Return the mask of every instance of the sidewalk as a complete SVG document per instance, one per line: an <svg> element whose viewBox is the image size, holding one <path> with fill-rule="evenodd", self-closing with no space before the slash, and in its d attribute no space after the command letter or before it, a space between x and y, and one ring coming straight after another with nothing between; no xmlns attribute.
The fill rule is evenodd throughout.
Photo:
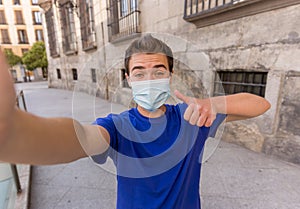
<svg viewBox="0 0 300 209"><path fill-rule="evenodd" d="M212 156L203 164L202 171L201 187L202 201L202 208L207 209L293 209L300 208L300 166L288 163L262 154L256 153L235 145L221 142ZM84 159L68 164L49 166L37 166L33 167L31 191L31 205L30 209L111 209L115 208L116 193L116 183L114 175L96 166L88 159ZM54 116L72 117L84 123L90 123L95 120L95 116L103 116L112 111L119 112L125 108L120 105L115 105L112 109L108 102L92 96L77 92L73 98L73 92L55 89L50 89L46 88L46 83L32 83L30 84L18 84L16 88L21 88L25 89L25 95L28 111L47 117Z"/></svg>

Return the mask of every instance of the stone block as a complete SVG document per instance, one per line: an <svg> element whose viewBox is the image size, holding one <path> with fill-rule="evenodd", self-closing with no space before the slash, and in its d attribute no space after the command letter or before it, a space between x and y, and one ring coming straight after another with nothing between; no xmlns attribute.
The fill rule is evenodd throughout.
<svg viewBox="0 0 300 209"><path fill-rule="evenodd" d="M244 146L245 147L256 152L261 152L263 145L264 141L264 137L260 132L259 127L254 123L230 122L232 123L227 123L226 126L222 139L227 142L229 142Z"/></svg>
<svg viewBox="0 0 300 209"><path fill-rule="evenodd" d="M300 136L300 81L300 72L290 72L286 77L282 91L283 93L282 103L281 108L279 114L280 114L279 129L280 132L287 133Z"/></svg>

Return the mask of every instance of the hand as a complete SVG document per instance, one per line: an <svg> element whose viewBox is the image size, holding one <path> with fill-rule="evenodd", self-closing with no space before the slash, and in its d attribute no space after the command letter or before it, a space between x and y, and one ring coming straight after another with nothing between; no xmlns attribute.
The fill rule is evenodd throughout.
<svg viewBox="0 0 300 209"><path fill-rule="evenodd" d="M175 90L175 94L177 98L181 100L188 105L188 106L184 114L184 119L187 121L192 125L196 125L200 127L203 126L210 127L215 119L216 117L216 113L215 109L212 104L210 99L198 99L184 95L177 90Z"/></svg>
<svg viewBox="0 0 300 209"><path fill-rule="evenodd" d="M9 133L9 128L12 124L13 113L15 112L15 107L16 97L14 88L11 76L9 70L9 68L4 55L0 49L0 111L0 144L2 143Z"/></svg>

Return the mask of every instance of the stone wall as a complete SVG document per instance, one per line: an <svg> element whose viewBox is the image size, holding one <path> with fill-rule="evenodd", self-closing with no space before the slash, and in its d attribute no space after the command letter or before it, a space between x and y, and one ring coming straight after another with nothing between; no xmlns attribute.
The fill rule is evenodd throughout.
<svg viewBox="0 0 300 209"><path fill-rule="evenodd" d="M215 71L220 70L232 71L239 70L268 72L267 84L265 96L272 105L271 109L265 114L256 118L238 122L228 123L223 136L224 140L239 144L257 152L264 152L295 163L300 163L300 139L299 124L300 88L299 84L300 60L300 5L286 7L201 28L183 20L184 1L170 0L157 0L151 1L139 0L141 31L150 32L167 43L173 49L175 61L172 88L180 90L190 95L202 98L212 96ZM125 50L132 39L113 43L108 42L107 23L105 6L105 0L95 5L97 44L97 50L90 52L81 52L80 47L80 37L78 43L79 49L77 55L69 56L62 55L58 58L49 58L49 86L87 92L115 102L121 103L129 107L133 106L130 89L122 87L121 67L123 69L123 58ZM78 81L72 81L71 68L78 68L80 76ZM90 68L97 68L97 84L91 82ZM62 72L62 80L57 80L56 68L60 68ZM76 23L77 33L81 34L78 19ZM178 101L173 97L174 103Z"/></svg>
<svg viewBox="0 0 300 209"><path fill-rule="evenodd" d="M281 104L278 115L279 119L278 127L275 136L269 137L266 140L264 146L264 152L270 154L278 156L288 161L300 164L300 108L300 72L290 71L285 75L281 92Z"/></svg>

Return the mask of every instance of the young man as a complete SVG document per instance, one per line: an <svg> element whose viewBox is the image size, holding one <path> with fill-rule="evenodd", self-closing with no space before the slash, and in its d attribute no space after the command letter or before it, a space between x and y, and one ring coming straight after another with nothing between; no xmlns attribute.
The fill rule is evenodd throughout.
<svg viewBox="0 0 300 209"><path fill-rule="evenodd" d="M265 99L251 94L244 93L227 96L215 97L207 99L199 99L188 97L176 91L175 95L185 103L174 105L164 104L170 95L170 86L173 63L172 52L166 44L148 34L133 42L126 51L125 60L125 66L127 70L127 79L133 90L133 99L137 102L137 107L117 115L111 114L104 118L98 118L93 125L82 125L73 119L63 118L43 118L20 111L14 107L15 97L13 86L2 53L0 59L1 64L0 89L1 96L0 105L0 160L13 163L48 164L65 163L89 156L97 163L104 163L108 155L112 158L117 168L118 187L117 202L117 208L125 209L138 208L185 208L200 208L199 182L203 147L208 136L213 135L217 127L223 120L230 121L254 117L260 115L269 109L270 105Z"/></svg>

